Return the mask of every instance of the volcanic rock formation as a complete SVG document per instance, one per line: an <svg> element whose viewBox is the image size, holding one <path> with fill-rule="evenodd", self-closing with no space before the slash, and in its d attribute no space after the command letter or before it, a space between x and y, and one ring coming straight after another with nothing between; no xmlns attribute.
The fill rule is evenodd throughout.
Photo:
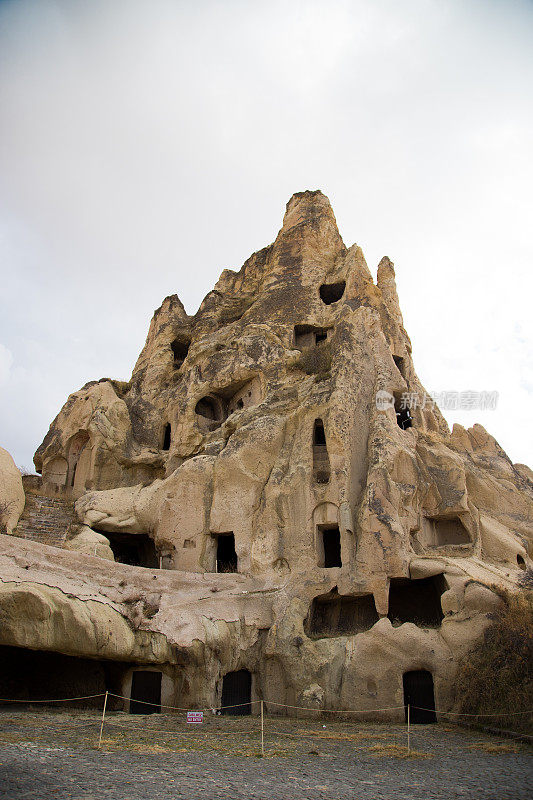
<svg viewBox="0 0 533 800"><path fill-rule="evenodd" d="M63 550L2 536L0 610L4 617L0 643L19 653L25 648L106 662L121 662L120 693L129 696L133 672L143 664L164 674L164 696L171 706L219 705L227 673L251 673L251 699L323 708L375 709L403 705L406 674L425 672L433 681L438 708L451 706L455 665L487 624L487 615L499 601L495 585L516 591L518 580L532 563L533 472L512 462L482 426L449 428L435 404L405 408L401 396L426 394L414 370L410 340L403 326L392 262L383 257L374 283L359 246L344 247L328 199L319 191L293 195L275 243L251 256L238 273L226 269L193 318L187 315L177 295L165 299L151 321L148 337L128 383L101 378L70 396L35 455L35 465L42 474L40 493L76 499L77 521Z"/></svg>

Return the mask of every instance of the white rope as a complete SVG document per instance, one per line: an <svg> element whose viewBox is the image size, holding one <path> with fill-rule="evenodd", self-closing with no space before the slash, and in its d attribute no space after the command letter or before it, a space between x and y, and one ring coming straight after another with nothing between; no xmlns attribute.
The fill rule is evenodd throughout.
<svg viewBox="0 0 533 800"><path fill-rule="evenodd" d="M135 703L152 706L155 707L188 712L190 711L207 712L211 711L213 712L224 709L248 706L262 702L259 700L252 700L248 702L232 705L215 707L211 706L207 708L199 709L195 709L183 707L178 707L166 705L159 703L154 703L147 701L134 699L136 698L122 696L111 692L109 692L109 696L111 696Z"/></svg>
<svg viewBox="0 0 533 800"><path fill-rule="evenodd" d="M267 700L264 702L268 705L272 705L280 707L298 709L308 711L313 711L316 713L349 714L368 713L374 713L380 711L404 709L405 705L375 709L357 710L337 710L314 708L296 706Z"/></svg>
<svg viewBox="0 0 533 800"><path fill-rule="evenodd" d="M109 692L109 696L135 703L154 707L186 712L192 711L211 712L221 711L226 709L250 706L260 703L260 700L251 700L245 703L199 709L172 706L128 697ZM294 709L317 713L344 714L357 714L374 713L391 710L405 709L405 704L390 707L356 710L342 710L305 707L265 700L265 704L288 709ZM513 712L484 713L478 714L432 709L410 705L411 709L421 710L441 715L449 715L471 717L499 717L503 716L533 714L533 710L528 710ZM69 702L104 697L105 693L93 694L93 695L62 698L43 699L39 700L31 699L18 699L0 698L0 703L16 703L30 705L39 703L48 704L63 702Z"/></svg>
<svg viewBox="0 0 533 800"><path fill-rule="evenodd" d="M442 711L435 709L429 709L410 705L411 709L414 709L432 712L437 714L452 715L475 717L496 717L512 715L533 714L533 710L515 712L511 712L487 713L477 714L448 711Z"/></svg>
<svg viewBox="0 0 533 800"><path fill-rule="evenodd" d="M54 699L39 700L29 699L25 700L0 698L0 703L21 703L30 705L36 703L47 703L47 704L59 702L65 702L96 698L105 696L105 693L79 697L58 698Z"/></svg>

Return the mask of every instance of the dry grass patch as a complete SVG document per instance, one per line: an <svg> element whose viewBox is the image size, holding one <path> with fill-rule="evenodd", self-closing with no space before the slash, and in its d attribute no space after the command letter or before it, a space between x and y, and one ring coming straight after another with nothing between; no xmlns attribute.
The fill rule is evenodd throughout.
<svg viewBox="0 0 533 800"><path fill-rule="evenodd" d="M408 750L406 746L391 743L389 744L377 744L367 748L368 752L377 757L391 757L400 759L419 758L431 758L432 754L414 750Z"/></svg>
<svg viewBox="0 0 533 800"><path fill-rule="evenodd" d="M519 752L523 749L520 744L513 742L479 742L481 743L476 743L469 746L469 750L480 750L484 752L496 754L505 753L515 753Z"/></svg>
<svg viewBox="0 0 533 800"><path fill-rule="evenodd" d="M520 594L513 594L494 587L502 601L498 609L491 614L491 622L460 665L456 679L456 691L459 711L463 714L477 715L477 722L495 727L529 733L533 724L533 713L523 712L533 708L533 591L524 591Z"/></svg>
<svg viewBox="0 0 533 800"><path fill-rule="evenodd" d="M293 734L297 736L318 738L326 740L351 741L356 741L367 738L374 738L372 734L352 733L344 732L314 731L298 730Z"/></svg>

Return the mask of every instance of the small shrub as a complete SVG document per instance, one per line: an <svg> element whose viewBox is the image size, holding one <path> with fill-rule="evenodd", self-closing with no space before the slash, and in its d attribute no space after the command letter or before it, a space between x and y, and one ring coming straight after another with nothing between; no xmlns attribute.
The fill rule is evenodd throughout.
<svg viewBox="0 0 533 800"><path fill-rule="evenodd" d="M533 713L522 713L533 709L533 593L528 591L517 594L499 591L502 603L499 609L491 615L492 619L483 636L476 642L466 658L460 663L456 681L457 709L460 713L481 715L471 720L486 725L519 731L530 730L533 720Z"/></svg>
<svg viewBox="0 0 533 800"><path fill-rule="evenodd" d="M32 476L36 475L36 473L35 468L31 468L23 465L18 465L18 469L21 474L22 477L28 476Z"/></svg>
<svg viewBox="0 0 533 800"><path fill-rule="evenodd" d="M119 398L124 398L131 388L131 384L130 382L114 380L115 379L110 379L109 383L110 382L115 392Z"/></svg>

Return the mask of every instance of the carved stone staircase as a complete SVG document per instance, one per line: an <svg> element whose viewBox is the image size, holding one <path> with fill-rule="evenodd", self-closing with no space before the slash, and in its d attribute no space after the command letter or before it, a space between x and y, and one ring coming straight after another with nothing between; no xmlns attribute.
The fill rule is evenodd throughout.
<svg viewBox="0 0 533 800"><path fill-rule="evenodd" d="M38 494L26 492L26 502L24 510L14 534L19 537L58 547L63 547L69 527L74 521L74 505L72 501L61 498L52 498Z"/></svg>

